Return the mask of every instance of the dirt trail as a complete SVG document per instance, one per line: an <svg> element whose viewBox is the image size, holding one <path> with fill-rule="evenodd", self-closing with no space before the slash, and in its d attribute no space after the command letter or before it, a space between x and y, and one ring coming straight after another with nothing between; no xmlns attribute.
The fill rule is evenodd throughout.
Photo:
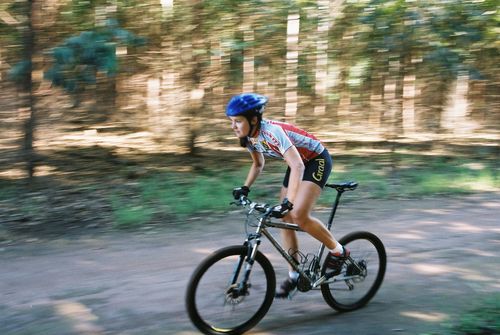
<svg viewBox="0 0 500 335"><path fill-rule="evenodd" d="M0 334L8 335L19 334L162 334L185 335L198 333L188 320L184 308L184 294L186 283L195 265L210 252L221 246L242 243L244 230L236 220L225 217L208 223L198 222L189 223L193 229L104 234L0 246ZM386 201L353 201L340 208L335 232L338 237L355 230L370 230L382 238L388 251L388 267L385 280L379 292L367 307L352 313L340 314L329 308L323 300L319 291L296 295L292 301L275 301L269 313L250 334L420 334L440 331L461 312L474 307L477 301L500 289L500 193L488 193L452 199L438 198L418 201L408 200ZM278 276L284 275L286 268L276 253L264 242L264 249L276 268ZM301 233L302 248L316 251L316 243ZM326 219L328 213L320 211L319 216Z"/></svg>

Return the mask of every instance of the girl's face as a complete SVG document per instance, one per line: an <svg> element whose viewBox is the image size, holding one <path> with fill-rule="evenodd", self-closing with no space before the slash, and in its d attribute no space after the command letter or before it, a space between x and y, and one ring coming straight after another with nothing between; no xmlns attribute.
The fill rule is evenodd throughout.
<svg viewBox="0 0 500 335"><path fill-rule="evenodd" d="M229 118L231 122L231 127L238 138L243 138L247 136L250 130L250 125L246 117L242 116L230 116Z"/></svg>

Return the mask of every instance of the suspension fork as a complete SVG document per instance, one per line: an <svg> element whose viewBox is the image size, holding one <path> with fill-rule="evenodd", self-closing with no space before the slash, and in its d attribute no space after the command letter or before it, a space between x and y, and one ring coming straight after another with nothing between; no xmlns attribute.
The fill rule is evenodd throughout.
<svg viewBox="0 0 500 335"><path fill-rule="evenodd" d="M258 228L256 233L249 234L243 245L247 248L246 254L241 254L238 263L235 269L231 284L233 285L237 283L239 274L243 266L244 266L243 278L238 285L239 292L245 292L248 287L248 282L250 275L257 253L259 247L261 242L260 237L260 228Z"/></svg>

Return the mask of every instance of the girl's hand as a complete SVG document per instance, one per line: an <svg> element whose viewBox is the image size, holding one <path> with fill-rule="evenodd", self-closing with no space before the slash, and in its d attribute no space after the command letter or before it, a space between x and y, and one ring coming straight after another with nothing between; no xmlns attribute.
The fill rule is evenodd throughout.
<svg viewBox="0 0 500 335"><path fill-rule="evenodd" d="M247 197L250 191L249 187L245 186L240 186L242 187L234 188L232 193L235 200L239 200L242 195L243 195L246 197Z"/></svg>

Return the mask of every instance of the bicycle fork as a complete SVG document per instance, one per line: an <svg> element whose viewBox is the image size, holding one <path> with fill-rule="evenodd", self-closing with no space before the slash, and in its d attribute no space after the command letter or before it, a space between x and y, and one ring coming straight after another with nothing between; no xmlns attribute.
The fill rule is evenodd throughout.
<svg viewBox="0 0 500 335"><path fill-rule="evenodd" d="M257 253L258 247L261 243L260 236L256 234L250 234L244 244L247 248L247 253L241 255L234 272L233 277L231 283L231 287L237 284L239 275L243 266L243 276L242 280L238 283L237 290L238 295L248 295L248 288L250 288L249 280L253 264L254 264ZM254 240L253 243L250 241Z"/></svg>

